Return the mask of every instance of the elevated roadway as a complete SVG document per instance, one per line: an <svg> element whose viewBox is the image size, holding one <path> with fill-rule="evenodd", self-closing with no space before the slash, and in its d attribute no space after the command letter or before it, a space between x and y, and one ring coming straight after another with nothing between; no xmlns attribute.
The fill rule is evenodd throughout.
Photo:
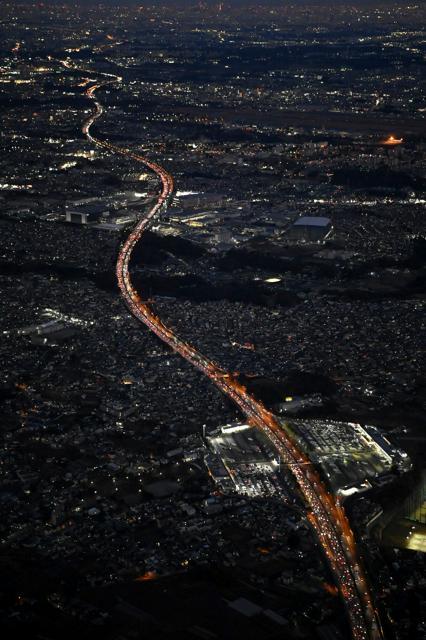
<svg viewBox="0 0 426 640"><path fill-rule="evenodd" d="M140 296L132 284L129 266L133 251L143 234L167 208L173 197L174 183L172 176L161 166L147 157L95 137L91 132L92 125L103 114L103 107L95 95L97 90L108 84L121 82L121 78L110 74L95 73L103 77L102 81L92 83L85 91L86 96L93 102L94 108L82 127L82 131L89 141L99 147L141 163L156 174L161 184L160 192L155 203L138 222L121 246L116 265L116 275L121 294L131 314L141 321L163 341L209 378L222 392L232 399L254 426L262 430L277 450L283 462L293 475L305 502L307 517L327 559L345 606L354 640L384 640L378 615L373 603L365 573L357 551L354 535L339 500L330 494L319 475L306 456L283 429L276 417L259 401L249 394L233 374L225 371L216 363L203 355L190 344L180 338L155 314L153 310ZM93 71L81 69L73 70L93 75ZM66 68L73 68L69 62L61 61Z"/></svg>

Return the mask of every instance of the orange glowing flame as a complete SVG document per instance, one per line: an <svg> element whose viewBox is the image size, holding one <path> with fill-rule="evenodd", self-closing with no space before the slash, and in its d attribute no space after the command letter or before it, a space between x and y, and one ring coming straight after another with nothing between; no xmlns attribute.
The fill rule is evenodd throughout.
<svg viewBox="0 0 426 640"><path fill-rule="evenodd" d="M325 582L324 584L323 582L323 587L329 594L333 596L337 596L338 594L338 589L334 585Z"/></svg>
<svg viewBox="0 0 426 640"><path fill-rule="evenodd" d="M148 571L146 572L137 578L136 577L135 581L142 582L153 580L157 579L157 575L155 571Z"/></svg>
<svg viewBox="0 0 426 640"><path fill-rule="evenodd" d="M395 136L391 135L387 138L387 139L383 141L383 144L389 146L394 146L403 143L403 138L396 138Z"/></svg>
<svg viewBox="0 0 426 640"><path fill-rule="evenodd" d="M266 555L270 553L270 550L268 548L262 547L258 547L257 549L262 555Z"/></svg>

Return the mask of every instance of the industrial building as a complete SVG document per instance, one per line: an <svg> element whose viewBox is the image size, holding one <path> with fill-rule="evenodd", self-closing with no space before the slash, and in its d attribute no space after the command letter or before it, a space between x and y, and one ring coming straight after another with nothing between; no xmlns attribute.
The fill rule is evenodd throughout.
<svg viewBox="0 0 426 640"><path fill-rule="evenodd" d="M108 211L103 203L90 203L74 208L66 209L66 221L76 224L86 224L98 222L102 216L108 213Z"/></svg>
<svg viewBox="0 0 426 640"><path fill-rule="evenodd" d="M304 242L321 242L326 238L332 229L332 226L330 218L321 216L302 216L294 222L290 230L289 234L292 239Z"/></svg>

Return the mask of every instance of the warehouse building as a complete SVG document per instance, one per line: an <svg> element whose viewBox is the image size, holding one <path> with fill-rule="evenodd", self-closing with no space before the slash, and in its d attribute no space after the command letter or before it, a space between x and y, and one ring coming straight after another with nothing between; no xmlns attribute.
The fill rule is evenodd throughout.
<svg viewBox="0 0 426 640"><path fill-rule="evenodd" d="M290 230L290 238L303 242L321 242L326 238L332 229L331 221L328 217L318 216L303 216L294 222Z"/></svg>

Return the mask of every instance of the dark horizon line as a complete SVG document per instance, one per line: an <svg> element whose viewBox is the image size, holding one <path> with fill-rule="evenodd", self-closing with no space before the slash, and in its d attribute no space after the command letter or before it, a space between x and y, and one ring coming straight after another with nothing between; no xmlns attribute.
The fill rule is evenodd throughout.
<svg viewBox="0 0 426 640"><path fill-rule="evenodd" d="M156 6L185 6L189 8L194 8L200 5L205 5L213 7L221 4L225 7L236 6L281 6L285 5L292 6L297 5L316 6L345 5L349 6L358 5L387 5L391 4L403 6L412 4L412 0L300 0L261 0L259 1L253 0L189 0L149 0L145 1L141 0L11 0L10 2L6 2L4 6L23 5L36 5L47 7L50 5L62 5L66 4L78 6L97 5L103 5L128 6L137 5L145 7Z"/></svg>

